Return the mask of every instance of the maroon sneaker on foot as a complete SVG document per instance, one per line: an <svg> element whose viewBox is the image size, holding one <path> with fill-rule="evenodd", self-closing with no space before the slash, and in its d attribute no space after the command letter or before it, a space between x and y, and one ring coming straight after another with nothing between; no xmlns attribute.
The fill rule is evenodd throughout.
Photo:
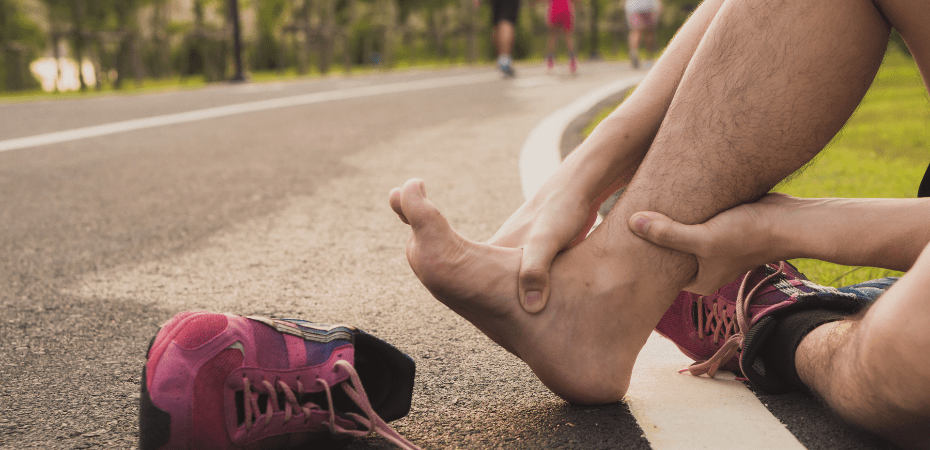
<svg viewBox="0 0 930 450"><path fill-rule="evenodd" d="M896 279L888 278L840 288L823 286L810 281L793 266L785 262L758 267L707 297L682 291L657 325L656 331L674 342L681 351L696 361L687 370L692 374L714 376L718 369L729 370L744 376L757 388L769 393L779 393L806 389L797 374L794 365L794 352L804 335L820 324L843 319L862 310L873 303Z"/></svg>
<svg viewBox="0 0 930 450"><path fill-rule="evenodd" d="M790 304L800 294L833 289L813 283L790 264L782 263L762 266L750 272L708 296L704 296L682 291L656 327L658 333L673 341L684 354L697 361L688 371L695 375L706 373L712 378L719 368L740 374L739 360L732 358L740 352L741 333L740 315L744 320L744 327L758 320L762 315L771 313ZM755 286L748 296L743 294L747 286ZM746 311L739 311L741 306Z"/></svg>

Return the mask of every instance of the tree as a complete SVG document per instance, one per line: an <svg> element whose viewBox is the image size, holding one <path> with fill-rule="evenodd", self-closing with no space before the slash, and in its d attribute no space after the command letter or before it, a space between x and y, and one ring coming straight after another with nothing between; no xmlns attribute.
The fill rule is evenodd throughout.
<svg viewBox="0 0 930 450"><path fill-rule="evenodd" d="M137 84L141 83L145 75L140 48L140 27L138 18L140 7L144 6L150 0L108 0L113 2L111 11L116 21L116 34L119 43L116 58L116 68L118 76L114 83L114 88L120 89L125 79L130 75L134 78ZM102 11L94 11L101 15L101 23L105 25L109 14ZM107 1L97 0L96 4L99 6ZM103 39L98 33L98 39ZM101 32L104 30L95 30Z"/></svg>
<svg viewBox="0 0 930 450"><path fill-rule="evenodd" d="M288 0L264 0L256 4L256 19L257 39L251 55L251 66L256 69L276 69L280 72L286 67L287 61L283 36L279 37L284 27L284 23L287 18L285 14L288 6Z"/></svg>
<svg viewBox="0 0 930 450"><path fill-rule="evenodd" d="M38 85L29 68L29 64L42 46L44 40L40 28L24 14L19 7L19 3L11 0L0 0L0 79L5 90L19 90L37 87Z"/></svg>

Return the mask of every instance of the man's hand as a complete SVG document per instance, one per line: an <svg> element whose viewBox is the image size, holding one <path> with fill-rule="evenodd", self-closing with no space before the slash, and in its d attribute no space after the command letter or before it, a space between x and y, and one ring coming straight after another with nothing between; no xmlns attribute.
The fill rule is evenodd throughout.
<svg viewBox="0 0 930 450"><path fill-rule="evenodd" d="M521 305L526 311L533 313L539 312L545 307L549 294L549 269L554 258L562 250L578 244L587 234L595 222L600 201L592 205L583 198L577 198L562 190L553 189L547 193L541 192L525 203L512 215L488 242L492 245L523 249L519 277L519 293Z"/></svg>
<svg viewBox="0 0 930 450"><path fill-rule="evenodd" d="M700 268L694 278L684 289L702 295L709 295L724 285L735 280L744 273L760 265L783 259L778 244L773 241L773 227L779 217L790 212L797 199L787 195L775 193L767 195L755 203L742 205L721 213L703 224L687 225L677 222L658 212L639 212L632 215L629 221L629 227L637 235L657 245L696 255Z"/></svg>

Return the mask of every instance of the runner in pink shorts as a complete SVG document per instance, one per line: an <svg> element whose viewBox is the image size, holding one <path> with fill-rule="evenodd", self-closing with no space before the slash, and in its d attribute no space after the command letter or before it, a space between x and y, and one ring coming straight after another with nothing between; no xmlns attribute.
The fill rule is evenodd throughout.
<svg viewBox="0 0 930 450"><path fill-rule="evenodd" d="M643 12L635 12L627 14L628 27L632 30L655 30L657 26L658 16L655 11L645 11Z"/></svg>
<svg viewBox="0 0 930 450"><path fill-rule="evenodd" d="M570 73L575 73L577 69L577 64L575 55L573 37L572 35L574 22L573 17L574 16L571 3L574 0L550 0L547 18L547 22L550 30L550 34L548 43L547 68L550 72L554 69L555 53L558 34L560 30L564 33L569 54Z"/></svg>

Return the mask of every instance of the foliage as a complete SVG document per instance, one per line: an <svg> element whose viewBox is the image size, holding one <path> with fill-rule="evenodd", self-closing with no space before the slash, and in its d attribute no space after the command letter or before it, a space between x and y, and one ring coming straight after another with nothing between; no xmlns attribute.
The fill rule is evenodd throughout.
<svg viewBox="0 0 930 450"><path fill-rule="evenodd" d="M337 65L347 72L361 68L489 62L496 57L490 38L492 33L490 0L462 0L238 0L246 32L243 44L246 70L309 73L324 73ZM233 60L228 5L231 0L187 0L190 8L181 19L177 15L179 0L0 0L4 8L2 32L12 30L6 7L28 1L41 3L45 8L45 23L33 28L30 59L42 51L91 63L96 70L96 89L126 88L125 80L133 80L136 87L144 85L144 79L178 76L203 76L210 81L219 81L229 75ZM621 0L576 0L576 40L579 54L623 56L626 39ZM545 0L524 0L516 33L515 60L541 58L546 52ZM674 28L687 14L688 0L665 0L668 12L665 24ZM25 62L4 63L3 67L23 67ZM68 48L65 54L54 53L59 48Z"/></svg>
<svg viewBox="0 0 930 450"><path fill-rule="evenodd" d="M257 38L251 60L252 67L259 70L282 69L285 63L282 59L283 44L278 37L279 32L284 26L285 13L290 2L286 0L263 0L257 3L256 13Z"/></svg>
<svg viewBox="0 0 930 450"><path fill-rule="evenodd" d="M43 35L37 24L31 21L22 11L19 3L14 0L0 0L0 81L6 90L21 90L35 88L39 84L30 71L28 66L44 43Z"/></svg>

